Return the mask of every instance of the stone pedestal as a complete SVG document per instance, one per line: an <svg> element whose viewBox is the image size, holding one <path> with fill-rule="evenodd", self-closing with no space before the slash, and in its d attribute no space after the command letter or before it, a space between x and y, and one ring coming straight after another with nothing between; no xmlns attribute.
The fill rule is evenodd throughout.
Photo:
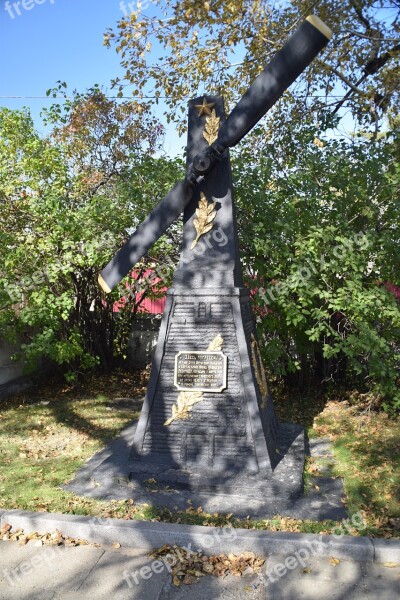
<svg viewBox="0 0 400 600"><path fill-rule="evenodd" d="M153 362L150 382L132 447L130 478L133 484L155 479L160 486L184 489L265 495L265 485L274 478L274 470L280 459L277 449L279 429L260 352L248 291L243 286L239 257L237 229L229 158L227 154L199 189L185 211L183 240L180 263L174 275L173 286L169 291ZM181 353L214 352L218 350L226 357L227 372L223 389L219 391L196 387L180 388L175 357ZM209 132L224 120L224 110L221 98L207 97L192 101L189 108L188 165L209 142ZM301 474L289 493L299 493L302 479ZM199 221L206 233L199 236ZM202 215L205 210L210 216L209 223ZM190 381L190 372L184 381ZM182 411L185 404L190 408Z"/></svg>
<svg viewBox="0 0 400 600"><path fill-rule="evenodd" d="M134 471L150 474L161 469L168 470L168 477L178 482L191 481L191 487L198 480L203 487L204 479L226 478L237 473L258 474L270 478L276 457L275 446L278 427L271 398L268 392L263 396L256 378L262 380L264 376L259 354L248 292L243 288L225 288L217 292L210 290L170 290L161 328L152 370L152 376L136 434L133 451ZM213 340L219 336L223 338L222 351L227 358L227 387L221 393L203 392L202 399L192 408L187 419L176 419L166 427L165 422L170 418L180 392L174 384L175 357L181 351L205 351ZM188 477L188 472L194 473L197 477Z"/></svg>

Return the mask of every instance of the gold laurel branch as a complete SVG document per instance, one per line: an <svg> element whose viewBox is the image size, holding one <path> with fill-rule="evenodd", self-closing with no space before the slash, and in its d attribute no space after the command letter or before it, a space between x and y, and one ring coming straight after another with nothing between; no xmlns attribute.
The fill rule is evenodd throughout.
<svg viewBox="0 0 400 600"><path fill-rule="evenodd" d="M216 116L216 112L214 108L211 112L211 115L207 116L205 126L205 130L202 134L210 146L217 139L220 125L220 118Z"/></svg>
<svg viewBox="0 0 400 600"><path fill-rule="evenodd" d="M201 236L207 233L212 230L214 226L213 222L215 218L217 213L215 209L216 202L208 203L207 199L203 193L201 193L198 207L196 210L196 215L197 217L194 221L194 226L197 233L196 237L191 246L192 251L197 244Z"/></svg>
<svg viewBox="0 0 400 600"><path fill-rule="evenodd" d="M269 394L268 385L266 374L263 363L260 349L257 341L253 333L251 345L252 351L252 360L256 378L259 389L262 397L262 401L261 406L263 409L266 408L266 399Z"/></svg>
<svg viewBox="0 0 400 600"><path fill-rule="evenodd" d="M189 418L189 414L193 406L202 400L203 396L202 392L195 391L191 392L187 391L184 391L179 394L177 399L177 403L172 406L172 416L163 424L166 426L170 425L174 420L179 419L185 419Z"/></svg>
<svg viewBox="0 0 400 600"><path fill-rule="evenodd" d="M219 333L210 344L206 350L210 352L215 351L221 351L224 340L220 334Z"/></svg>

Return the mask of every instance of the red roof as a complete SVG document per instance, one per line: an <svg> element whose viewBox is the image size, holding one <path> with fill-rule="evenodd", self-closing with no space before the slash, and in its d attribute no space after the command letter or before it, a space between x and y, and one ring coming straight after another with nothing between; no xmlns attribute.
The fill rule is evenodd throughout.
<svg viewBox="0 0 400 600"><path fill-rule="evenodd" d="M143 300L138 308L138 312L152 314L162 314L165 308L167 287L163 286L161 278L155 276L153 269L147 269L145 272L140 274L137 270L132 272L132 277L139 283L145 279L151 278L151 288L152 296L157 295L157 298L146 296ZM127 294L127 297L122 297L119 301L114 303L113 312L119 312L124 307L127 302L132 302ZM133 290L135 305L139 302L143 296L143 292L136 292ZM126 289L132 289L135 287L130 282L126 282Z"/></svg>

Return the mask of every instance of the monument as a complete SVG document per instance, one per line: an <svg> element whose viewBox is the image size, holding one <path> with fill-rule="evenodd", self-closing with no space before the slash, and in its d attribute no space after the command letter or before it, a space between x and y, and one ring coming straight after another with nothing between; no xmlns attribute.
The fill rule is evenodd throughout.
<svg viewBox="0 0 400 600"><path fill-rule="evenodd" d="M259 76L226 119L222 98L206 95L189 102L187 161L187 174L157 206L102 272L98 282L109 293L143 256L174 220L183 212L184 226L180 261L168 294L146 396L130 452L129 467L132 486L143 486L150 480L162 489L183 490L254 498L262 503L296 496L301 493L304 456L304 442L300 427L278 424L259 347L248 291L243 284L241 271L229 152L252 128L329 41L331 31L316 16L307 18Z"/></svg>

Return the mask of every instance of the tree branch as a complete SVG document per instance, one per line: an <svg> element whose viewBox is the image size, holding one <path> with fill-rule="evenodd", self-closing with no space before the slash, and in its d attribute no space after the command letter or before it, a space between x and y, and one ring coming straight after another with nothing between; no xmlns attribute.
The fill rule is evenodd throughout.
<svg viewBox="0 0 400 600"><path fill-rule="evenodd" d="M400 49L400 43L399 43L379 57L378 56L368 62L364 68L364 72L368 75L373 75L385 65L395 54L399 53Z"/></svg>
<svg viewBox="0 0 400 600"><path fill-rule="evenodd" d="M361 95L364 93L361 89L357 87L357 85L352 83L348 78L335 68L324 61L320 61L326 68L330 70L345 83L352 89L352 91L357 93Z"/></svg>
<svg viewBox="0 0 400 600"><path fill-rule="evenodd" d="M351 0L351 4L353 7L359 19L364 25L367 31L371 31L371 26L368 20L364 15L362 11L359 0Z"/></svg>
<svg viewBox="0 0 400 600"><path fill-rule="evenodd" d="M338 104L332 114L335 115L354 91L359 90L358 86L370 76L375 74L396 54L400 52L400 44L398 44L381 56L377 57L373 60L368 62L364 68L364 72L360 79L356 82L355 86L352 84L350 85L351 89L349 90ZM353 89L354 86L356 90Z"/></svg>

